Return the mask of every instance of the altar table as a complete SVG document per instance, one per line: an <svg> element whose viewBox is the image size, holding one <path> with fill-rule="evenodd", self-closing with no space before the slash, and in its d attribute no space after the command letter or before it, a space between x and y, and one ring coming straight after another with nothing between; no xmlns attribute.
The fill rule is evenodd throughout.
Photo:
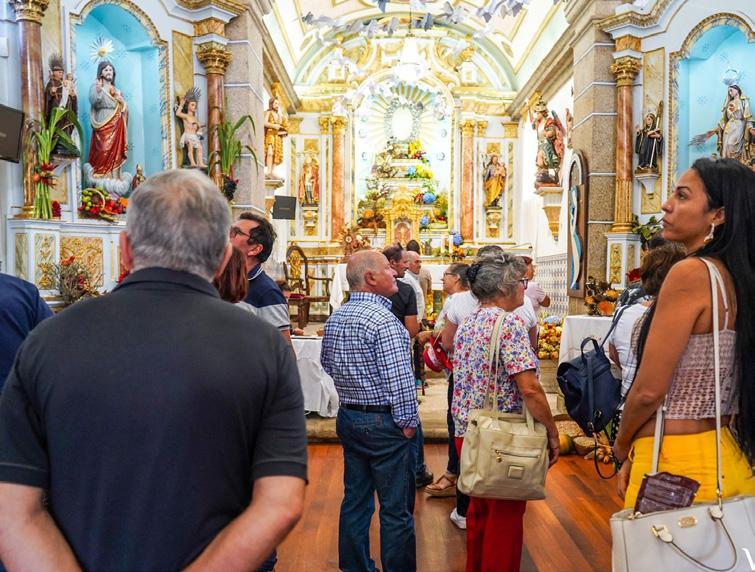
<svg viewBox="0 0 755 572"><path fill-rule="evenodd" d="M600 344L604 337L608 332L612 321L612 317L593 316L581 315L572 315L565 318L562 328L559 357L559 363L570 360L580 355L580 347L583 340L587 337L595 337ZM607 346L604 348L607 355L608 351ZM593 349L591 343L589 349Z"/></svg>
<svg viewBox="0 0 755 572"><path fill-rule="evenodd" d="M330 304L334 312L342 305L345 294L349 289L346 277L346 264L337 264L331 287ZM442 290L442 280L443 274L450 264L424 264L423 262L422 267L426 269L430 272L432 280L432 290Z"/></svg>
<svg viewBox="0 0 755 572"><path fill-rule="evenodd" d="M297 357L297 364L299 372L304 400L304 408L306 412L315 412L324 417L335 417L338 411L339 399L332 378L323 370L320 360L320 353L322 345L322 338L315 336L292 336L292 344Z"/></svg>

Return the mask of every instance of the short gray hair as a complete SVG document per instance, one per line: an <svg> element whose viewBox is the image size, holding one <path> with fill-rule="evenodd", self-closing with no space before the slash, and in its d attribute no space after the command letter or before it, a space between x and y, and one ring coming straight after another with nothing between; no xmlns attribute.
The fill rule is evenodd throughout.
<svg viewBox="0 0 755 572"><path fill-rule="evenodd" d="M364 276L366 272L373 270L378 270L377 266L384 256L381 252L374 250L365 250L352 254L349 258L346 269L346 276L350 291L359 291L364 287L365 283Z"/></svg>
<svg viewBox="0 0 755 572"><path fill-rule="evenodd" d="M476 260L479 261L486 259L497 258L501 257L504 253L504 250L500 246L496 245L485 245L480 248L477 252L476 256Z"/></svg>
<svg viewBox="0 0 755 572"><path fill-rule="evenodd" d="M473 264L468 271L472 294L481 302L491 301L498 295L510 296L514 293L517 286L517 281L521 279L527 269L524 263L519 257L509 256L505 259L484 259Z"/></svg>
<svg viewBox="0 0 755 572"><path fill-rule="evenodd" d="M134 192L129 202L126 229L133 253L135 270L150 267L160 267L193 273L211 281L220 264L229 241L230 215L228 205L217 188L207 176L196 170L181 169L164 171L148 178Z"/></svg>

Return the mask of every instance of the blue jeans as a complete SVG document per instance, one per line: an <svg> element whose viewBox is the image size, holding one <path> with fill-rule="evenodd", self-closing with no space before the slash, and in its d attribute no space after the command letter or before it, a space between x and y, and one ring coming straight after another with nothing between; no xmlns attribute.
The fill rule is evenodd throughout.
<svg viewBox="0 0 755 572"><path fill-rule="evenodd" d="M421 477L428 471L424 459L424 437L421 423L419 423L414 436L410 441L414 460L414 465L413 463L415 477Z"/></svg>
<svg viewBox="0 0 755 572"><path fill-rule="evenodd" d="M389 413L364 413L341 408L338 413L336 429L344 450L344 497L341 505L339 527L339 568L345 572L374 572L376 568L369 551L369 528L375 506L374 495L376 491L380 505L380 551L383 572L411 572L416 570L416 544L413 515L415 491L413 457L410 440L406 438Z"/></svg>

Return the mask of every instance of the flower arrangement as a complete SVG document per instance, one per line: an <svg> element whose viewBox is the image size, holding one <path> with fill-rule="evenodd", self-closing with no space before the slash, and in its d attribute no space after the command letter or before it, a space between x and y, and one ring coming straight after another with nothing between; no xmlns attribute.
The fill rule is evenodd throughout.
<svg viewBox="0 0 755 572"><path fill-rule="evenodd" d="M61 297L66 305L70 305L83 298L96 296L99 294L93 284L98 280L93 280L88 269L75 260L75 256L71 255L58 264L52 265L52 273L53 283L57 285Z"/></svg>
<svg viewBox="0 0 755 572"><path fill-rule="evenodd" d="M454 244L451 251L451 258L453 262L459 262L463 261L466 255L466 251L459 245Z"/></svg>
<svg viewBox="0 0 755 572"><path fill-rule="evenodd" d="M558 360L559 356L562 330L562 322L560 317L556 316L549 316L542 321L538 338L538 342L537 355L539 359L545 359Z"/></svg>
<svg viewBox="0 0 755 572"><path fill-rule="evenodd" d="M584 301L588 311L588 315L595 316L612 316L615 310L616 302L619 296L617 291L607 281L596 281L594 277L590 276L585 284L586 294Z"/></svg>
<svg viewBox="0 0 755 572"><path fill-rule="evenodd" d="M637 215L633 215L632 226L632 232L640 236L641 244L642 248L647 248L648 243L656 234L662 230L661 222L657 220L655 216L651 216L646 224L640 224Z"/></svg>
<svg viewBox="0 0 755 572"><path fill-rule="evenodd" d="M418 160L426 164L430 162L427 158L426 153L422 148L419 140L414 140L409 142L408 147L408 158Z"/></svg>
<svg viewBox="0 0 755 572"><path fill-rule="evenodd" d="M433 179L434 175L431 169L427 168L420 164L421 165L412 166L408 167L407 172L407 177L411 179Z"/></svg>
<svg viewBox="0 0 755 572"><path fill-rule="evenodd" d="M61 204L57 201L53 200L51 204L52 213L52 217L55 218L60 218L61 216L62 209L61 208Z"/></svg>
<svg viewBox="0 0 755 572"><path fill-rule="evenodd" d="M219 149L212 152L209 158L208 175L212 177L217 166L220 172L220 181L217 181L225 197L229 202L233 200L238 182L234 177L234 165L240 159L243 152L249 153L252 157L252 162L259 171L257 156L254 149L248 144L243 143L237 134L245 124L249 124L253 134L256 134L256 126L253 119L250 115L243 115L234 123L225 119L221 113L221 122L214 127L213 135L218 135Z"/></svg>
<svg viewBox="0 0 755 572"><path fill-rule="evenodd" d="M128 205L128 199L122 197L114 198L100 188L87 188L82 190L81 199L81 203L78 209L82 215L91 218L97 218L105 220L109 222L115 222L117 216L125 213Z"/></svg>
<svg viewBox="0 0 755 572"><path fill-rule="evenodd" d="M627 281L628 284L633 284L637 283L641 281L641 277L640 268L635 268L626 273Z"/></svg>

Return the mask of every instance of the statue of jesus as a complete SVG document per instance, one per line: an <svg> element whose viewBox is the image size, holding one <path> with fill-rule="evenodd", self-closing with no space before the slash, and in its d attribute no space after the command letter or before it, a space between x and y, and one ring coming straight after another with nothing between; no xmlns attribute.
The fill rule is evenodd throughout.
<svg viewBox="0 0 755 572"><path fill-rule="evenodd" d="M127 134L128 108L122 94L115 86L116 74L114 67L109 61L103 60L98 65L96 79L89 92L90 110L90 115L92 130L88 162L92 167L92 174L97 177L119 179L120 175L120 168L126 162L128 149Z"/></svg>

